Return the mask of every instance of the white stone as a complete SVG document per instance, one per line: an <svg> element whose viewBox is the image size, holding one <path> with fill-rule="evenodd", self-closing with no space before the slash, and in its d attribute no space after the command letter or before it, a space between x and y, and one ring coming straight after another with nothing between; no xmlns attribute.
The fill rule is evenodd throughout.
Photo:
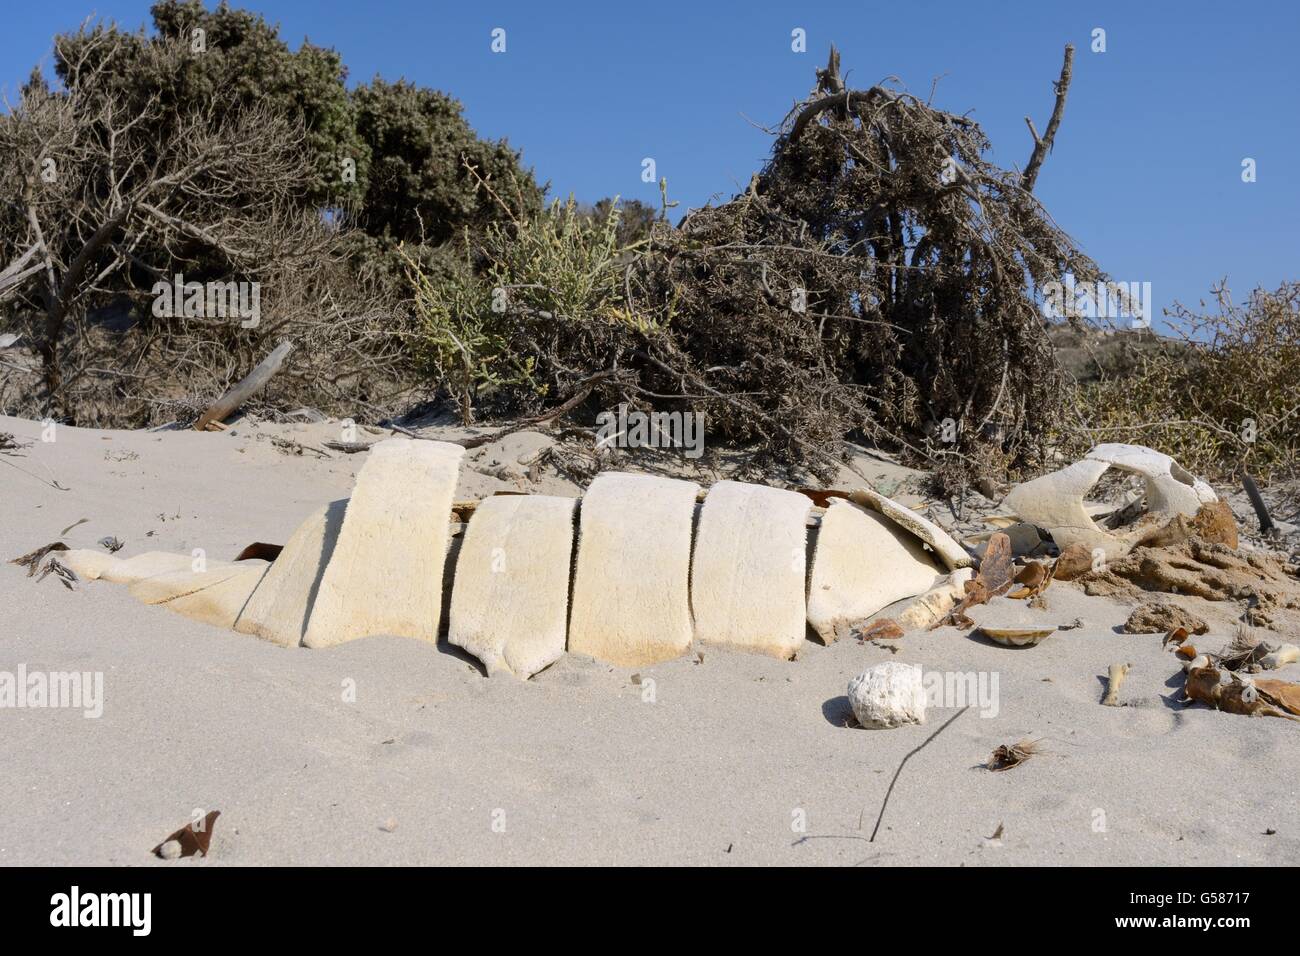
<svg viewBox="0 0 1300 956"><path fill-rule="evenodd" d="M926 698L921 667L894 661L886 661L869 668L849 682L848 697L854 714L860 726L870 729L887 729L909 724L923 724L925 720Z"/></svg>

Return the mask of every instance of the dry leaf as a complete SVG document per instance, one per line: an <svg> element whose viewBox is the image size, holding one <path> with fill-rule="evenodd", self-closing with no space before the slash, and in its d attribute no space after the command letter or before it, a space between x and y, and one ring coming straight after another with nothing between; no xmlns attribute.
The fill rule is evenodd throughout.
<svg viewBox="0 0 1300 956"><path fill-rule="evenodd" d="M64 565L55 557L50 556L36 581L41 581L52 572L68 590L75 590L75 583L79 580L76 574L71 569Z"/></svg>
<svg viewBox="0 0 1300 956"><path fill-rule="evenodd" d="M68 532L82 524L86 523L90 520L87 518L82 518L67 527L60 532L60 537L67 536Z"/></svg>
<svg viewBox="0 0 1300 956"><path fill-rule="evenodd" d="M854 632L860 643L876 640L892 640L904 637L905 632L897 622L889 617L873 622L860 630L855 628Z"/></svg>
<svg viewBox="0 0 1300 956"><path fill-rule="evenodd" d="M215 820L220 816L220 811L215 810L208 813L197 827L192 822L171 834L153 848L152 852L157 856L163 858L162 847L173 840L180 845L179 857L187 857L199 854L207 857Z"/></svg>
<svg viewBox="0 0 1300 956"><path fill-rule="evenodd" d="M990 538L976 578L965 583L965 597L948 615L932 626L930 630L949 624L961 628L974 628L974 623L965 613L970 607L987 603L991 598L1005 593L1011 586L1012 549L1009 536L999 531Z"/></svg>
<svg viewBox="0 0 1300 956"><path fill-rule="evenodd" d="M27 568L27 577L35 576L41 562L47 554L56 551L65 551L70 549L59 540L11 560L10 563Z"/></svg>
<svg viewBox="0 0 1300 956"><path fill-rule="evenodd" d="M283 549L282 545L269 544L260 542L255 542L244 548L234 560L239 561L254 559L261 559L272 563L276 560Z"/></svg>

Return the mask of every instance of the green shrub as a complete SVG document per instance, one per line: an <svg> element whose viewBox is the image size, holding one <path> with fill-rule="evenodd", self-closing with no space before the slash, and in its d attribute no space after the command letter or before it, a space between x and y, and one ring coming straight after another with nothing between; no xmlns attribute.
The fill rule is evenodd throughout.
<svg viewBox="0 0 1300 956"><path fill-rule="evenodd" d="M1080 445L1100 441L1124 441L1148 445L1175 456L1187 469L1224 478L1244 468L1261 478L1294 474L1300 455L1300 383L1295 374L1300 365L1300 282L1289 282L1274 291L1255 290L1243 304L1235 303L1224 284L1214 287L1217 312L1196 312L1179 305L1168 313L1178 337L1138 355L1132 368L1079 389Z"/></svg>

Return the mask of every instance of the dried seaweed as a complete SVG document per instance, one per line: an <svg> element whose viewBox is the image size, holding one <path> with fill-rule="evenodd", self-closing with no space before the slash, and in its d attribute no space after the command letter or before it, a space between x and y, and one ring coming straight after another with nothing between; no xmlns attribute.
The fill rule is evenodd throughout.
<svg viewBox="0 0 1300 956"><path fill-rule="evenodd" d="M997 772L1013 769L1035 755L1042 752L1041 739L1033 740L1024 738L1014 744L1009 745L1005 744L1001 745L995 749L986 764L987 769Z"/></svg>

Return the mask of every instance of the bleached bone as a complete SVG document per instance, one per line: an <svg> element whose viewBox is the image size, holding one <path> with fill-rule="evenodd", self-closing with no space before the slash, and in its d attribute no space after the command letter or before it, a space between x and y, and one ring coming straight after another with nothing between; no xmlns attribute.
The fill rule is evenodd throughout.
<svg viewBox="0 0 1300 956"><path fill-rule="evenodd" d="M481 501L469 522L457 560L450 604L448 640L481 660L490 674L505 670L524 680L551 664L564 654L576 499L545 496L495 496Z"/></svg>
<svg viewBox="0 0 1300 956"><path fill-rule="evenodd" d="M1168 456L1142 446L1111 443L1096 446L1082 459L1064 468L1018 485L1007 496L1003 504L1022 518L1050 532L1060 550L1076 543L1091 550L1101 549L1109 560L1122 556L1135 546L1145 529L1111 532L1098 527L1082 499L1110 467L1141 475L1145 479L1148 511L1195 515L1200 506L1218 499L1206 483L1195 478Z"/></svg>
<svg viewBox="0 0 1300 956"><path fill-rule="evenodd" d="M218 568L197 572L188 570L168 572L139 580L130 586L129 593L143 603L162 605L175 612L213 626L230 629L268 570L267 562L260 560L247 560Z"/></svg>
<svg viewBox="0 0 1300 956"><path fill-rule="evenodd" d="M974 572L973 568L958 568L950 573L948 578L920 596L901 613L896 618L897 623L905 630L925 630L945 617L950 610L964 597L966 582L973 579Z"/></svg>
<svg viewBox="0 0 1300 956"><path fill-rule="evenodd" d="M449 443L393 438L373 444L358 477L331 557L320 582L303 641L306 647L321 648L372 635L387 634L437 642L441 612L442 572L447 549L448 523L463 447Z"/></svg>
<svg viewBox="0 0 1300 956"><path fill-rule="evenodd" d="M1130 663L1114 663L1109 665L1107 689L1101 703L1107 706L1120 706L1119 691L1131 667Z"/></svg>
<svg viewBox="0 0 1300 956"><path fill-rule="evenodd" d="M113 583L129 585L161 574L193 571L197 560L193 555L153 551L123 559L106 552L88 549L80 549L58 553L59 561L85 580L103 580ZM215 570L238 566L235 562L206 560L198 563L205 570Z"/></svg>
<svg viewBox="0 0 1300 956"><path fill-rule="evenodd" d="M310 617L314 599L337 542L347 504L346 498L319 509L296 529L233 625L236 631L257 636L284 647L296 647L302 642Z"/></svg>
<svg viewBox="0 0 1300 956"><path fill-rule="evenodd" d="M1218 501L1217 495L1209 485L1191 474L1168 455L1144 446L1120 443L1104 443L1096 446L1087 453L1087 458L1106 462L1122 470L1141 475L1145 480L1148 510L1155 512L1181 513L1194 517L1201 505Z"/></svg>
<svg viewBox="0 0 1300 956"><path fill-rule="evenodd" d="M940 572L923 547L922 542L908 533L899 534L897 526L879 513L843 499L833 501L823 517L815 547L808 593L808 621L826 645L832 643L841 631L863 621L887 605L930 589Z"/></svg>
<svg viewBox="0 0 1300 956"><path fill-rule="evenodd" d="M576 563L571 544L574 501L507 495L457 513L479 512L456 540L463 568L447 558L454 491L462 447L400 438L374 444L350 499L319 510L299 527L271 565L209 561L200 573L191 555L150 552L127 560L91 551L63 552L68 565L84 577L130 582L139 599L288 646L324 647L371 634L396 634L436 642L444 613L451 641L482 657L490 671L506 669L524 678L556 659L565 644L566 581L573 566L573 599L567 635L569 649L621 666L639 666L676 657L691 647L697 616L701 639L789 658L797 651L807 622L828 642L892 602L924 592L936 581L938 560L953 565L970 559L941 529L907 509L866 490L835 498L821 521L808 593L798 586L805 572L810 498L763 486L721 481L705 496L692 482L607 472L594 482L583 500ZM972 572L959 567L940 590L948 601ZM481 569L498 551L505 560L505 576L487 577ZM692 533L697 507L701 518L692 580Z"/></svg>
<svg viewBox="0 0 1300 956"><path fill-rule="evenodd" d="M803 642L806 628L806 522L813 503L806 495L771 487L723 480L710 488L700 514L691 569L691 599L697 639L787 659L793 657Z"/></svg>
<svg viewBox="0 0 1300 956"><path fill-rule="evenodd" d="M938 525L916 512L870 489L861 488L850 492L850 500L881 514L897 525L921 540L937 555L949 571L973 565L973 560L960 544Z"/></svg>
<svg viewBox="0 0 1300 956"><path fill-rule="evenodd" d="M1300 661L1300 646L1290 643L1284 643L1279 645L1260 660L1260 665L1265 669L1276 669L1295 662Z"/></svg>
<svg viewBox="0 0 1300 956"><path fill-rule="evenodd" d="M693 629L689 605L689 576L693 517L698 486L691 482L652 476L606 472L595 478L583 499L580 511L580 530L567 649L621 666L641 666L674 658L690 649Z"/></svg>

